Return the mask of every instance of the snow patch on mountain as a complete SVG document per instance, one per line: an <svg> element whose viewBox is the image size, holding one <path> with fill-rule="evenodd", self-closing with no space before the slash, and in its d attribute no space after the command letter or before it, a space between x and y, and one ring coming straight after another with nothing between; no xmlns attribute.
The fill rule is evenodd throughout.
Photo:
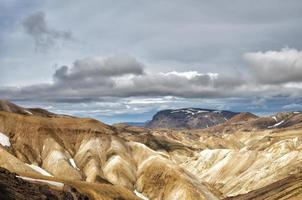
<svg viewBox="0 0 302 200"><path fill-rule="evenodd" d="M3 146L10 147L11 145L9 138L9 137L4 134L0 132L0 144Z"/></svg>
<svg viewBox="0 0 302 200"><path fill-rule="evenodd" d="M23 110L30 115L33 115L33 113L27 110Z"/></svg>
<svg viewBox="0 0 302 200"><path fill-rule="evenodd" d="M40 179L36 179L22 176L17 176L18 178L22 178L24 180L35 182L41 183L45 183L56 187L62 188L64 187L64 183L59 182L55 181L52 181Z"/></svg>
<svg viewBox="0 0 302 200"><path fill-rule="evenodd" d="M149 200L149 198L148 198L141 193L136 190L134 192L136 195L137 196L143 200Z"/></svg>
<svg viewBox="0 0 302 200"><path fill-rule="evenodd" d="M175 113L179 113L181 112L189 115L193 115L203 113L213 112L216 113L221 113L221 111L218 111L214 110L216 111L202 110L189 108L187 109L182 109L174 110L170 112L171 114Z"/></svg>
<svg viewBox="0 0 302 200"><path fill-rule="evenodd" d="M51 177L53 177L53 175L52 175L48 172L42 168L36 165L30 164L32 165L26 164L27 165L33 169L34 170L38 172L43 175Z"/></svg>
<svg viewBox="0 0 302 200"><path fill-rule="evenodd" d="M284 123L285 120L283 120L271 126L268 126L268 128L274 128L279 126Z"/></svg>
<svg viewBox="0 0 302 200"><path fill-rule="evenodd" d="M70 163L75 169L80 170L77 166L74 160L75 159L70 158L69 161Z"/></svg>
<svg viewBox="0 0 302 200"><path fill-rule="evenodd" d="M271 117L277 122L278 121L276 117L276 116Z"/></svg>

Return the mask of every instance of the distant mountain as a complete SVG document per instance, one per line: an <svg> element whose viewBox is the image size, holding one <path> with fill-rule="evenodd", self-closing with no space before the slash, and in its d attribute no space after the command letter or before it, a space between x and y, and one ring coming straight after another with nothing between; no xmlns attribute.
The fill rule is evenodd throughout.
<svg viewBox="0 0 302 200"><path fill-rule="evenodd" d="M250 125L259 129L269 129L280 128L284 128L292 126L301 126L302 120L302 113L300 112L280 112L273 115L266 117L262 117L257 119L253 121L251 121Z"/></svg>
<svg viewBox="0 0 302 200"><path fill-rule="evenodd" d="M152 120L146 124L146 127L151 128L187 128L191 129L202 128L207 128L219 124L223 123L227 121L231 118L239 113L229 111L221 110L215 110L195 108L184 108L182 109L172 109L160 111L154 115Z"/></svg>
<svg viewBox="0 0 302 200"><path fill-rule="evenodd" d="M259 117L251 113L240 113L224 123L212 127L206 130L212 133L221 133L225 132L228 133L232 133L235 131L242 131L247 132L245 131L260 130L270 130L283 128L287 128L302 127L302 112L294 111L296 112L280 112L270 116L263 116Z"/></svg>
<svg viewBox="0 0 302 200"><path fill-rule="evenodd" d="M147 121L145 122L123 122L123 124L128 124L126 125L132 126L145 127L145 125L149 122Z"/></svg>

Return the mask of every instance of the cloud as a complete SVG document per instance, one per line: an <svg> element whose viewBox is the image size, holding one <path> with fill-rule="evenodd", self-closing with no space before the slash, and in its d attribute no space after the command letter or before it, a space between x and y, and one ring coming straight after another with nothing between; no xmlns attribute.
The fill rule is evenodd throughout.
<svg viewBox="0 0 302 200"><path fill-rule="evenodd" d="M194 71L180 72L173 71L171 72L165 73L161 73L162 75L167 76L173 75L186 78L189 79L191 79L197 76L201 76L204 75L197 72L198 71ZM208 73L207 76L213 79L217 79L218 75L217 73Z"/></svg>
<svg viewBox="0 0 302 200"><path fill-rule="evenodd" d="M302 52L295 49L284 48L280 51L273 51L249 53L244 54L244 58L248 63L250 69L254 77L259 83L266 84L280 84L296 82L302 82Z"/></svg>
<svg viewBox="0 0 302 200"><path fill-rule="evenodd" d="M63 66L56 70L53 76L55 83L56 87L68 87L77 90L86 89L88 90L93 88L97 89L106 88L113 88L115 83L113 79L118 77L122 77L128 75L143 75L143 65L133 58L129 56L111 56L113 57L106 58L92 57L79 60L76 60L73 65L69 69L67 66Z"/></svg>
<svg viewBox="0 0 302 200"><path fill-rule="evenodd" d="M68 41L73 40L72 33L69 31L62 31L53 29L49 27L46 21L46 17L44 12L37 12L28 16L24 19L22 23L23 27L27 34L28 34L34 39L36 48L36 51L42 51L42 52L46 51L50 48L56 46L57 42L60 41Z"/></svg>
<svg viewBox="0 0 302 200"><path fill-rule="evenodd" d="M119 76L123 75L128 74L140 75L143 74L143 64L139 63L135 58L128 56L124 56L118 55L120 56L114 56L107 58L92 57L79 60L75 61L75 62L70 71L71 72L69 76L75 75L86 76Z"/></svg>

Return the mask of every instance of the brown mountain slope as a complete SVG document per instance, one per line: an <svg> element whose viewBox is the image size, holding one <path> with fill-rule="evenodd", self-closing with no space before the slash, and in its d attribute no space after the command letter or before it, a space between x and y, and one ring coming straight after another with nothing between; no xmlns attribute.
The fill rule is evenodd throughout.
<svg viewBox="0 0 302 200"><path fill-rule="evenodd" d="M239 195L234 197L227 198L224 200L278 200L290 200L288 199L294 200L298 200L302 199L302 173L297 173L299 174L293 174L288 176L288 177L273 183L257 190L249 192L249 193L243 195Z"/></svg>
<svg viewBox="0 0 302 200"><path fill-rule="evenodd" d="M169 155L154 151L143 144L127 141L120 137L114 128L92 119L67 118L55 117L49 118L32 115L24 115L6 112L0 112L0 131L10 138L11 146L5 148L0 157L0 164L12 171L24 173L28 173L29 167L35 169L44 170L56 179L58 178L73 185L73 183L78 183L82 187L87 188L86 193L94 187L88 187L84 184L102 184L107 187L112 183L116 186L111 189L111 193L107 195L107 199L114 199L115 197L110 198L110 194L116 193L119 187L123 188L123 196L131 194L136 190L153 199L175 199L175 190L179 191L178 196L179 199L218 199L216 194L212 193L215 189L201 183L170 160ZM166 183L156 190L157 183L162 180ZM10 165L5 164L7 160L10 160ZM158 176L159 169L163 176ZM11 160L7 157L12 157L17 158ZM101 198L97 194L96 199ZM77 184L74 186L78 189Z"/></svg>
<svg viewBox="0 0 302 200"><path fill-rule="evenodd" d="M214 134L207 129L199 130L178 130L160 129L154 130L120 125L118 128L121 136L129 140L135 140L150 146L158 151L163 151L169 153L170 157L182 167L198 178L200 181L208 183L215 188L219 190L226 196L234 196L260 189L265 186L287 177L292 173L296 173L302 163L302 129L295 126L285 128L281 128L253 129L249 131L240 129L235 129L231 132L225 133ZM149 135L152 135L154 143L163 145L159 145L151 146L147 138L151 139Z"/></svg>
<svg viewBox="0 0 302 200"><path fill-rule="evenodd" d="M234 123L245 123L245 122L259 118L259 117L251 113L247 112L242 112L244 113L240 113L236 115L227 121L227 123L233 124Z"/></svg>

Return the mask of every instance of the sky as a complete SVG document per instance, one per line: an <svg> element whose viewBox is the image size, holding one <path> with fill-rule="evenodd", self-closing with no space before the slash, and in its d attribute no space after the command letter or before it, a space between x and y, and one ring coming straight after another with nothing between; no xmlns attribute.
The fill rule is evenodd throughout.
<svg viewBox="0 0 302 200"><path fill-rule="evenodd" d="M191 107L229 110L241 112L246 111L261 115L268 115L275 112L302 110L302 0L156 0L152 1L134 0L118 0L114 1L92 0L81 1L77 0L0 0L0 98L10 100L25 107L42 107L54 112L95 118L110 124L120 122L142 122L150 119L158 110Z"/></svg>

